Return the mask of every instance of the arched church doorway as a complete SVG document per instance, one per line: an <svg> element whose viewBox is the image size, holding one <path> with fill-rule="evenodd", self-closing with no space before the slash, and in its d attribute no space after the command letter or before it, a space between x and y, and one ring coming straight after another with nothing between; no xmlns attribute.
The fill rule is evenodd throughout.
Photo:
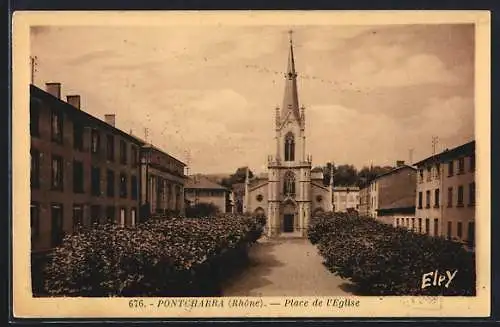
<svg viewBox="0 0 500 327"><path fill-rule="evenodd" d="M296 217L296 207L294 203L290 201L289 201L285 203L284 202L283 213L283 232L293 232L294 230L295 221Z"/></svg>

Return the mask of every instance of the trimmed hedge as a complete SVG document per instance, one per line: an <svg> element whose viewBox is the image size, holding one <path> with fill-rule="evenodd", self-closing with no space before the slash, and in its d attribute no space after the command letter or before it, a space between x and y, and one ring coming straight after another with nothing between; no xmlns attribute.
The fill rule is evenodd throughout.
<svg viewBox="0 0 500 327"><path fill-rule="evenodd" d="M426 295L430 296L441 295L474 296L476 292L475 258L474 254L465 250L461 244L438 237L432 237L415 233L402 228L395 228L389 225L381 223L371 218L339 213L325 213L314 218L308 230L308 236L311 242L317 245L320 253L324 258L324 264L330 271L343 278L349 279L356 285L360 294L365 295ZM422 282L423 274L436 271L444 276L446 271L458 271L448 287L433 285L422 289ZM431 276L431 284L435 277Z"/></svg>
<svg viewBox="0 0 500 327"><path fill-rule="evenodd" d="M255 218L246 216L226 215L217 218L203 219L178 218L143 223L134 228L121 228L115 225L100 225L93 228L85 228L74 234L65 237L62 245L56 248L50 261L45 268L45 292L52 296L193 296L209 296L218 294L218 281L230 272L240 262L245 258L249 246L261 236L262 227Z"/></svg>

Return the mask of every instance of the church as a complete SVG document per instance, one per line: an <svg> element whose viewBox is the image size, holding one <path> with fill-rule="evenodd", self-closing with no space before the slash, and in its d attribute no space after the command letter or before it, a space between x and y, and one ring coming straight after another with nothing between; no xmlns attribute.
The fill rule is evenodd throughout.
<svg viewBox="0 0 500 327"><path fill-rule="evenodd" d="M272 237L287 233L305 237L311 216L319 212L333 211L333 181L331 177L329 186L323 185L323 171L319 169L312 169L312 157L306 153L306 140L305 133L306 123L304 106L299 106L297 79L293 49L293 42L290 33L290 41L287 71L285 75L285 87L282 107L275 108L275 154L268 156L267 178L255 178L250 180L248 173L246 178L243 211L249 213L258 213L267 216L267 236Z"/></svg>

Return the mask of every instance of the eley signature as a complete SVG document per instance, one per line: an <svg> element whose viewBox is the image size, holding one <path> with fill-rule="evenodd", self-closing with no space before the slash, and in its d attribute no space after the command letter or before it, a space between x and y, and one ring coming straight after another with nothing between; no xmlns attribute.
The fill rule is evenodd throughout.
<svg viewBox="0 0 500 327"><path fill-rule="evenodd" d="M452 272L446 269L445 274L441 274L438 270L434 270L436 271L429 272L422 275L422 284L421 288L423 289L427 287L434 286L441 286L444 282L444 286L447 288L449 287L452 281L455 277L458 271L459 270L455 270L452 274Z"/></svg>

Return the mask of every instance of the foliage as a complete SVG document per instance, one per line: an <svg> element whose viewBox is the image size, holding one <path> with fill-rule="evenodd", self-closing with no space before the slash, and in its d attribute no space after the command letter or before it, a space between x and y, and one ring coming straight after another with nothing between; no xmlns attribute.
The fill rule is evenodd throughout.
<svg viewBox="0 0 500 327"><path fill-rule="evenodd" d="M438 237L431 237L411 232L403 228L395 228L389 225L383 224L371 218L348 214L332 213L324 213L314 218L308 230L308 235L311 242L317 245L328 269L341 277L349 279L358 287L360 293L364 295L451 295L469 296L475 295L475 257L473 253L468 252L458 243ZM432 286L422 289L422 280L423 274L436 271L444 275L446 270L451 272L459 270L448 288L441 286Z"/></svg>
<svg viewBox="0 0 500 327"><path fill-rule="evenodd" d="M364 167L358 171L353 165L345 164L336 166L333 162L334 182L335 186L350 186L355 185L361 187L363 187L367 185L374 179L378 176L391 170L394 167L386 166L376 166ZM331 169L332 163L327 163L323 168L324 184L327 185L329 184L330 180Z"/></svg>
<svg viewBox="0 0 500 327"><path fill-rule="evenodd" d="M254 175L252 171L247 167L239 167L235 172L235 173L230 175L229 178L223 178L221 182L221 185L231 189L233 185L239 183L244 183L245 182L247 169L248 169L249 178L253 178Z"/></svg>
<svg viewBox="0 0 500 327"><path fill-rule="evenodd" d="M160 221L150 221L139 225L135 228L121 228L115 225L102 225L82 229L75 234L66 236L62 245L56 248L52 259L45 268L45 291L52 296L210 296L218 294L217 281L230 272L235 263L245 257L248 247L261 236L262 227L255 218L248 216L225 215L211 219L174 218Z"/></svg>
<svg viewBox="0 0 500 327"><path fill-rule="evenodd" d="M192 217L190 218L197 217L211 217L215 216L220 213L218 208L215 204L211 203L199 203L191 206L187 206L185 209L186 217Z"/></svg>

